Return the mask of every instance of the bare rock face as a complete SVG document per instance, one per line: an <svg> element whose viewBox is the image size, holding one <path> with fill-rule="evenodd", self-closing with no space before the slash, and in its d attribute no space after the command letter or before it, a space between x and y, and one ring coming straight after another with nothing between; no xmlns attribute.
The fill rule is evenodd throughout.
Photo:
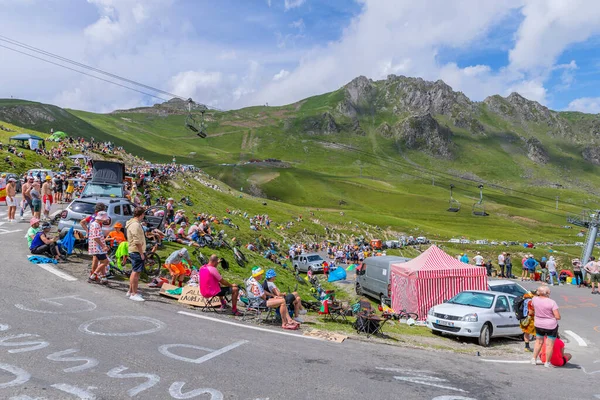
<svg viewBox="0 0 600 400"><path fill-rule="evenodd" d="M472 133L472 134L479 135L485 134L485 129L483 125L476 119L472 116L465 112L460 111L457 116L452 119L455 126L460 128L465 129Z"/></svg>
<svg viewBox="0 0 600 400"><path fill-rule="evenodd" d="M326 112L318 116L306 118L303 122L303 130L310 134L327 134L336 133L340 131L340 129L331 113Z"/></svg>
<svg viewBox="0 0 600 400"><path fill-rule="evenodd" d="M585 160L595 165L600 165L600 147L593 146L595 147L588 147L583 150L582 155Z"/></svg>
<svg viewBox="0 0 600 400"><path fill-rule="evenodd" d="M542 145L540 141L536 138L532 138L525 140L528 158L536 163L541 164L545 164L549 162L550 158L548 154Z"/></svg>
<svg viewBox="0 0 600 400"><path fill-rule="evenodd" d="M556 112L551 110L537 102L529 100L514 91L508 97L504 98L498 95L488 97L483 101L491 112L498 114L505 119L520 122L524 127L529 123L545 124L549 126L550 130L550 134L568 135L570 132L570 128L564 119Z"/></svg>
<svg viewBox="0 0 600 400"><path fill-rule="evenodd" d="M377 129L377 132L382 136L388 138L392 137L393 133L392 127L386 122L381 123Z"/></svg>
<svg viewBox="0 0 600 400"><path fill-rule="evenodd" d="M422 115L412 116L399 123L396 127L395 137L399 144L409 149L421 150L435 156L446 158L450 158L452 156L450 148L452 133L448 128L442 126L433 118L431 114L427 113Z"/></svg>
<svg viewBox="0 0 600 400"><path fill-rule="evenodd" d="M359 76L353 80L345 86L346 98L350 104L355 105L359 105L362 103L371 101L373 95L375 91L372 81L364 76Z"/></svg>
<svg viewBox="0 0 600 400"><path fill-rule="evenodd" d="M433 115L440 114L449 116L461 110L472 110L473 103L461 92L456 92L449 86L441 80L434 82L426 81L420 78L410 78L403 76L390 75L384 83L384 96L387 104L394 104L393 108L396 113L409 112L417 114L423 114L428 113Z"/></svg>
<svg viewBox="0 0 600 400"><path fill-rule="evenodd" d="M7 106L0 108L0 120L19 125L31 126L41 122L54 122L56 119L56 113L62 114L66 114L66 111L57 107L51 107L41 104L31 105L26 104L22 105Z"/></svg>
<svg viewBox="0 0 600 400"><path fill-rule="evenodd" d="M354 119L353 121L352 128L353 133L354 133L361 136L365 136L366 134L366 133L361 126L359 121L358 119Z"/></svg>

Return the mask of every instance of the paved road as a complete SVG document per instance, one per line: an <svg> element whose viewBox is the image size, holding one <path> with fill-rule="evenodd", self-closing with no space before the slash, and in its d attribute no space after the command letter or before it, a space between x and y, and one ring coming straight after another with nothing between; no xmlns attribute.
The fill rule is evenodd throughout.
<svg viewBox="0 0 600 400"><path fill-rule="evenodd" d="M174 305L157 302L135 303L125 298L122 292L75 280L67 280L28 262L23 236L27 227L26 223L4 224L0 226L2 296L0 300L0 399L24 400L39 399L193 399L447 399L589 399L599 392L591 385L576 384L594 378L594 360L590 358L585 371L575 368L547 370L541 366L483 361L481 357L412 349L348 340L341 345L280 332L256 330L254 325L231 325L233 319L208 313L190 312ZM592 327L583 334L596 351ZM0 205L0 222L6 209ZM525 353L521 359L504 361L527 361Z"/></svg>

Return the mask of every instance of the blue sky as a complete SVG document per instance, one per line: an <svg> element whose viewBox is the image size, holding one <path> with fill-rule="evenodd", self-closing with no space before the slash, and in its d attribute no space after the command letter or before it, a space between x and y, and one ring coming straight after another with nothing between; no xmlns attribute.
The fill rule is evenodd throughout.
<svg viewBox="0 0 600 400"><path fill-rule="evenodd" d="M227 109L267 103L274 105L291 103L309 96L337 89L359 75L382 80L390 73L442 80L477 102L494 93L506 96L514 90L553 109L600 113L600 3L589 0L512 0L482 2L478 0L329 0L218 0L0 0L0 35L124 76L167 91L221 108ZM0 47L0 97L17 97L57 104L66 107L104 112L115 109L156 103L160 100L102 82L25 56ZM16 47L0 40L0 45Z"/></svg>

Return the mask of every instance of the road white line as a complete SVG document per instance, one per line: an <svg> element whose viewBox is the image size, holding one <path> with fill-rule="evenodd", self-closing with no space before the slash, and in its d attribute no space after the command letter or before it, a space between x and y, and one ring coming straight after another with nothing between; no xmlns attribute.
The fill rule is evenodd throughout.
<svg viewBox="0 0 600 400"><path fill-rule="evenodd" d="M66 273L55 268L50 264L42 263L36 265L47 271L59 277L68 281L77 281L77 278L74 277Z"/></svg>
<svg viewBox="0 0 600 400"><path fill-rule="evenodd" d="M579 346L586 347L587 347L587 344L584 339L570 330L565 330L564 332L571 337L577 342Z"/></svg>
<svg viewBox="0 0 600 400"><path fill-rule="evenodd" d="M480 359L480 360L485 362L504 363L523 364L527 364L531 362L528 360L502 360L484 359Z"/></svg>
<svg viewBox="0 0 600 400"><path fill-rule="evenodd" d="M179 314L185 315L201 319L204 319L212 321L235 326L243 328L249 329L271 333L295 337L299 338L330 342L328 340L321 338L309 336L306 336L295 334L259 327L242 324L215 318L188 312L182 311L178 311Z"/></svg>

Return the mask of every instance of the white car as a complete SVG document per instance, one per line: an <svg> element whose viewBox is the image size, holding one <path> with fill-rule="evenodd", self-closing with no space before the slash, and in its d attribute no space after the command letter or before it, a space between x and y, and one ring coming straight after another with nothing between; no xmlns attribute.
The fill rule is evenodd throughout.
<svg viewBox="0 0 600 400"><path fill-rule="evenodd" d="M445 333L453 335L478 338L479 345L486 347L490 345L491 338L523 335L513 308L514 296L505 293L486 291L463 291L458 294L448 301L433 307L429 310L426 323L433 333L438 335Z"/></svg>
<svg viewBox="0 0 600 400"><path fill-rule="evenodd" d="M500 279L495 280L489 279L488 282L488 290L491 291L500 292L512 295L518 297L530 292L530 291L524 288L524 287L513 281Z"/></svg>
<svg viewBox="0 0 600 400"><path fill-rule="evenodd" d="M454 238L451 239L447 242L452 243L461 243L460 239Z"/></svg>

